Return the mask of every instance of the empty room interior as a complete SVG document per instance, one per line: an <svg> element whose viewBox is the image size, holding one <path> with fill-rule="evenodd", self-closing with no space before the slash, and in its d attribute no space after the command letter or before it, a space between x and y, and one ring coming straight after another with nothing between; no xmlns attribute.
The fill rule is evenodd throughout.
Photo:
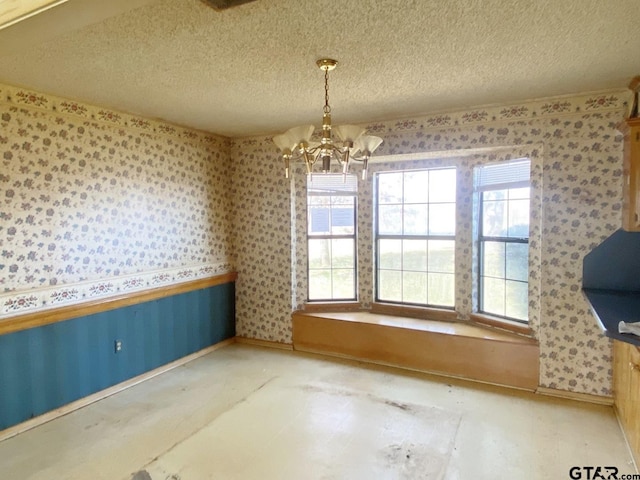
<svg viewBox="0 0 640 480"><path fill-rule="evenodd" d="M3 480L394 479L640 479L640 213L640 5L637 0L408 0L127 0L8 0L0 2L0 476Z"/></svg>

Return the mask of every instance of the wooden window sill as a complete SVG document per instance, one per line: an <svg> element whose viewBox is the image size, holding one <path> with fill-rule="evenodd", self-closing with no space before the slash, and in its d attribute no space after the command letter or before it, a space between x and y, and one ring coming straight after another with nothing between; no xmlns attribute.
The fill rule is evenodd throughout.
<svg viewBox="0 0 640 480"><path fill-rule="evenodd" d="M459 319L457 312L453 310L429 307L420 307L374 302L369 310L363 308L359 302L345 301L347 302L320 302L306 303L300 311L310 313L355 312L368 312L372 314L378 314L401 318L409 318L447 322L469 323L484 327L488 327L528 337L535 338L534 332L528 325L484 314L472 313L468 321Z"/></svg>
<svg viewBox="0 0 640 480"><path fill-rule="evenodd" d="M364 309L359 302L351 301L337 301L335 302L309 302L304 304L301 311L308 312L343 312L360 311Z"/></svg>
<svg viewBox="0 0 640 480"><path fill-rule="evenodd" d="M370 312L373 313L403 317L416 318L426 320L451 321L458 321L457 313L453 310L443 309L428 307L418 307L381 303L373 303Z"/></svg>
<svg viewBox="0 0 640 480"><path fill-rule="evenodd" d="M474 323L499 329L526 336L533 338L534 336L534 332L529 325L523 324L518 322L500 318L489 315L477 313L472 313L470 316L470 321Z"/></svg>

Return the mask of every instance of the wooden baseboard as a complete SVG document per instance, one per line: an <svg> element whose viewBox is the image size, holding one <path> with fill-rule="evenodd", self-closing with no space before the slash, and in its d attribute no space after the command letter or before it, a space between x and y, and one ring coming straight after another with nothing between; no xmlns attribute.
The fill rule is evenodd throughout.
<svg viewBox="0 0 640 480"><path fill-rule="evenodd" d="M0 432L0 442L60 417L129 388L187 363L223 347L235 342L234 337L217 343L199 351L152 370L108 388L95 393L16 425L8 428Z"/></svg>
<svg viewBox="0 0 640 480"><path fill-rule="evenodd" d="M630 456L631 456L634 468L636 472L639 472L638 467L640 463L640 457L634 450L630 443L628 434L626 430L626 427L619 411L617 407L614 402L613 408L619 426L622 433Z"/></svg>
<svg viewBox="0 0 640 480"><path fill-rule="evenodd" d="M236 336L235 339L236 343L252 345L260 346L279 349L284 350L293 350L293 345L291 344L263 340L248 338L249 337Z"/></svg>
<svg viewBox="0 0 640 480"><path fill-rule="evenodd" d="M536 391L537 394L578 401L608 406L612 406L614 403L613 397L608 397L589 394L579 393L543 387L538 387Z"/></svg>

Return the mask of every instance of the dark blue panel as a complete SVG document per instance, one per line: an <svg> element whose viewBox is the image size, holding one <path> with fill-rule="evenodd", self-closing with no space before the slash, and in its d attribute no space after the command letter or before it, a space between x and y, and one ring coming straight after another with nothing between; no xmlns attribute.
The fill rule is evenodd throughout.
<svg viewBox="0 0 640 480"><path fill-rule="evenodd" d="M235 284L229 283L123 308L0 336L0 430L19 423L193 353L235 335ZM115 340L122 340L122 352L115 353Z"/></svg>
<svg viewBox="0 0 640 480"><path fill-rule="evenodd" d="M583 288L631 291L640 291L640 232L627 232L623 230L618 230L583 258Z"/></svg>
<svg viewBox="0 0 640 480"><path fill-rule="evenodd" d="M619 333L618 325L621 320L627 323L633 323L638 322L640 310L640 292L630 292L603 290L595 290L585 289L583 291L591 307L593 313L606 336L618 340L640 346L640 337L630 334Z"/></svg>
<svg viewBox="0 0 640 480"><path fill-rule="evenodd" d="M638 322L640 311L640 233L618 230L584 257L583 264L583 291L600 326L604 331L605 335L621 341L640 345L640 339L630 334L620 334L618 330L619 321L632 322Z"/></svg>

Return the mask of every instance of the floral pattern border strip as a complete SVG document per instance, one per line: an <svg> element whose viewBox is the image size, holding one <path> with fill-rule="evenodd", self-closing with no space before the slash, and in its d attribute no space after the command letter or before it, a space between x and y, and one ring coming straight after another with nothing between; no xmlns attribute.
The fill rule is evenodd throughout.
<svg viewBox="0 0 640 480"><path fill-rule="evenodd" d="M121 127L128 130L133 129L153 134L162 134L184 139L195 140L210 144L225 144L230 141L225 137L204 131L200 131L157 120L150 119L129 114L119 111L111 110L88 104L8 85L0 85L0 103L10 104L19 107L35 108L52 112L57 115L61 115L86 121L109 125L113 127Z"/></svg>
<svg viewBox="0 0 640 480"><path fill-rule="evenodd" d="M48 310L59 307L84 303L99 298L103 299L129 293L211 277L234 271L229 263L217 263L173 268L120 276L120 277L51 286L25 291L14 291L0 295L0 320L24 314Z"/></svg>

